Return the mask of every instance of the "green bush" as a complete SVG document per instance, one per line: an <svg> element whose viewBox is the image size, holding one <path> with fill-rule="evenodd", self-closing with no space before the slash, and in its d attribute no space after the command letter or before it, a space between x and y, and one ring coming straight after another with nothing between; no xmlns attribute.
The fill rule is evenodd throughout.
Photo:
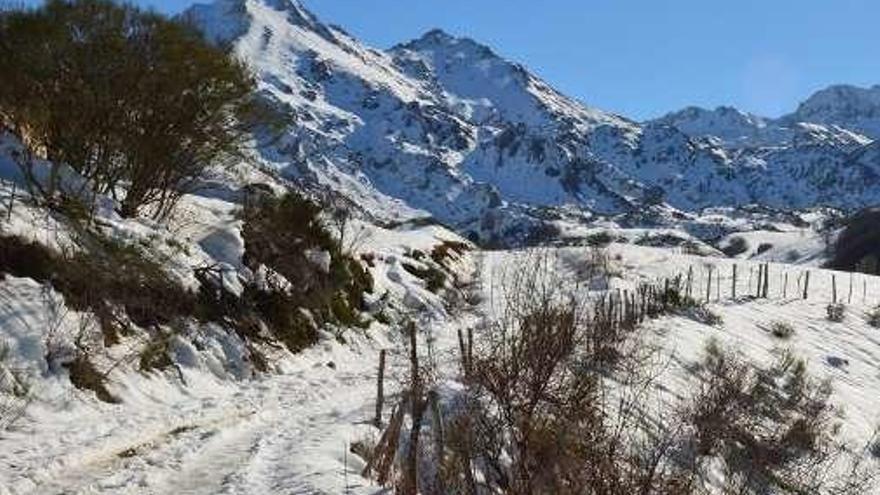
<svg viewBox="0 0 880 495"><path fill-rule="evenodd" d="M121 214L132 217L148 206L155 217L167 215L181 195L191 189L204 169L236 151L248 119L255 106L252 94L254 83L244 64L231 59L225 52L208 44L190 27L128 4L120 4L107 0L49 0L37 9L7 13L0 20L0 118L34 150L44 150L53 167L47 184L32 184L54 203L58 192L74 194L81 191L59 191L61 166L68 165L84 177L95 192L108 195L121 202Z"/></svg>
<svg viewBox="0 0 880 495"><path fill-rule="evenodd" d="M347 326L364 326L366 322L359 313L364 309L364 294L373 291L373 278L359 261L343 250L321 221L321 209L317 204L296 194L291 193L281 198L270 198L248 206L244 213L244 225L242 233L245 243L244 263L255 271L263 265L290 282L290 286L249 287L246 304L269 323L270 331L294 352L301 350L315 342L318 337L317 325L332 323ZM329 265L322 266L313 259L314 255L329 256ZM305 317L304 309L310 317Z"/></svg>
<svg viewBox="0 0 880 495"><path fill-rule="evenodd" d="M432 292L436 293L445 286L446 280L447 279L446 274L441 270L431 265L420 266L410 263L403 263L402 265L405 270L412 275L424 281L426 289Z"/></svg>

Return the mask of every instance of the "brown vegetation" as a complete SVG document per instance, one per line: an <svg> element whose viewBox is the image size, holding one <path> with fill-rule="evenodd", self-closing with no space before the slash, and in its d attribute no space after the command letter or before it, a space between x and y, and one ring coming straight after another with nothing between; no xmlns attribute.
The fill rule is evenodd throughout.
<svg viewBox="0 0 880 495"><path fill-rule="evenodd" d="M683 401L665 405L660 413L649 407L662 366L639 328L642 319L698 307L674 282L642 288L636 295L585 300L559 278L552 259L540 255L515 269L505 282L503 310L467 340L460 334L464 390L443 422L442 432L432 425L420 436L435 439L435 449L421 448L420 493L502 494L685 495L716 493L858 494L871 491L876 472L862 461L861 452L849 450L837 439L837 412L830 403L830 386L808 376L804 362L783 351L769 367L757 366L711 343L704 358L694 369L700 386ZM411 460L398 468L410 494L414 470ZM403 408L395 414L391 436L400 438ZM386 465L379 482L395 484ZM387 461L395 444L388 444L380 451ZM708 483L710 470L715 476L714 486Z"/></svg>

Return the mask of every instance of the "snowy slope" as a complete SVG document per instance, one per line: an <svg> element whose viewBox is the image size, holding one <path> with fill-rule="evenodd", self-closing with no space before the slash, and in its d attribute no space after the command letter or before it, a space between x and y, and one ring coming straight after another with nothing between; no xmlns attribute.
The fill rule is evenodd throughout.
<svg viewBox="0 0 880 495"><path fill-rule="evenodd" d="M359 476L364 460L347 452L349 444L378 434L365 423L372 415L377 357L380 349L390 349L389 390L392 396L402 390L407 370L401 322L415 318L441 373L437 381L455 387L456 332L495 312L497 273L518 263L521 251L470 252L455 261L452 269L463 282L474 276L485 290L486 306L454 311L406 267L444 241L462 242L461 234L492 244L514 244L559 237L574 242L600 233L632 244L611 246L621 277L612 280L611 290L696 269L698 285L705 283L709 265L722 277L710 306L726 323L711 328L680 316L651 322L652 335L674 362L661 383L671 400L694 384L690 368L711 336L731 344L752 359L764 361L778 343L766 331L768 323L782 319L797 328L789 345L835 387L834 400L845 408L844 434L854 442L866 440L879 418L880 341L863 316L880 301L880 279L820 271L825 244L816 227L835 214L818 208L802 214L787 211L829 205L851 209L880 201L880 150L875 111L877 90L833 89L813 96L793 115L775 121L730 109L686 109L653 122L637 123L570 99L524 68L475 41L435 31L386 51L369 48L340 29L321 22L294 0L221 0L189 10L185 16L254 67L262 94L285 112L289 122L281 137L255 135L250 160L205 178L205 189L185 197L170 224L118 217L107 198L99 198L98 225L107 236L162 258L164 268L186 287L196 288L195 267L220 266L231 273L224 283L235 290L245 272L239 208L244 189L256 183L280 192L290 187L331 188L348 196L365 214L350 227L359 241L353 250L369 260L377 289L368 302L373 310L395 318L339 337L326 328L318 345L297 355L266 345L272 370L258 373L242 337L215 325L193 325L171 341L174 369L147 373L137 370L137 352L151 336L138 331L113 348L95 343L93 359L108 373L109 389L121 402L110 405L71 385L67 370L53 368L46 358L50 334L69 342L91 317L66 308L57 293L33 280L8 276L0 281L0 413L15 411L22 415L0 414L0 494L104 493L108 494L325 493L385 493ZM20 145L4 134L0 139L0 231L57 249L69 245L72 233L63 219L30 203L11 153ZM773 286L769 300L731 300L729 272L738 263L740 293L750 291L757 261L770 261ZM844 324L824 320L834 276L848 309ZM746 250L731 261L716 251L738 236L746 240ZM588 255L580 247L553 250L570 264ZM809 299L796 297L805 270L813 274ZM33 388L24 396L11 385L19 379ZM430 215L454 230L425 220ZM17 191L8 220L4 212ZM686 256L695 250L711 256Z"/></svg>
<svg viewBox="0 0 880 495"><path fill-rule="evenodd" d="M501 56L478 42L436 30L384 52L368 47L341 30L323 23L294 0L221 0L214 4L193 7L186 15L214 41L230 45L236 53L254 67L265 95L292 114L287 134L277 142L257 144L263 161L288 175L322 183L347 194L366 209L393 220L428 214L474 239L493 244L518 243L547 230L544 216L555 208L577 208L589 214L612 215L669 211L694 212L709 207L761 204L785 210L824 206L853 209L880 201L878 161L852 158L872 143L870 128L876 91L837 88L818 93L792 115L775 121L724 106L712 111L692 107L643 124L587 106L556 91L524 67ZM382 206L397 201L390 211Z"/></svg>
<svg viewBox="0 0 880 495"><path fill-rule="evenodd" d="M707 308L721 318L722 324L708 325L685 315L671 315L646 323L644 340L661 351L657 359L659 379L648 395L660 405L654 414L680 403L699 387L696 366L704 356L706 345L712 340L752 363L763 365L772 362L783 349L806 361L809 373L819 379L827 379L833 390L831 401L839 410L842 439L857 453L870 444L880 423L880 398L873 392L880 383L880 340L877 329L868 324L867 313L880 304L880 277L862 276L777 263L769 263L770 287L767 299L751 298L757 291L757 262L682 255L669 250L614 244L609 249L614 276L597 290L582 278L578 269L591 255L588 249L572 248L536 252L516 251L487 252L484 262L484 284L488 289L489 315L503 316L509 275L539 256L549 257L549 264L562 280L586 297L599 295L604 291L633 290L641 283L653 283L678 276L685 278L692 269L696 297L704 301L710 271L712 275ZM837 282L838 298L846 307L844 320L839 323L828 321L825 309L833 299L833 279ZM788 339L776 338L769 330L776 321L791 325L795 333ZM810 275L808 299L802 297L803 285L807 271ZM734 263L737 267L737 298L732 297Z"/></svg>
<svg viewBox="0 0 880 495"><path fill-rule="evenodd" d="M693 137L706 137L711 136L717 138L727 147L735 148L746 146L782 144L790 139L790 130L774 125L772 121L756 115L743 112L735 108L722 106L712 110L696 107L689 107L682 110L670 113L660 118L656 122L672 126Z"/></svg>
<svg viewBox="0 0 880 495"><path fill-rule="evenodd" d="M880 137L880 85L864 88L847 85L834 85L817 92L801 103L795 112L782 118L782 122L808 122L822 124L836 125L847 128L876 140Z"/></svg>
<svg viewBox="0 0 880 495"><path fill-rule="evenodd" d="M215 346L216 361L213 367L181 359L180 377L132 372L123 366L111 373L112 390L123 403L107 405L72 387L64 374L33 378L37 388L24 416L10 430L0 433L0 494L104 493L109 494L326 493L377 493L377 489L356 474L364 467L361 460L347 452L348 445L373 433L365 423L371 416L375 387L375 369L380 349L389 349L389 388L402 381L407 362L400 335L379 324L362 335L350 334L344 343L331 339L296 356L274 356L277 372L238 379L221 372L235 358L222 355L222 348L237 346L234 337ZM447 315L437 297L420 287L420 282L402 269L399 261L410 248L428 249L450 233L433 228L394 233L374 229L363 249L382 254L375 273L380 289L392 291L391 301L423 316L419 323L427 338L433 332L444 347L450 346L451 325L468 324ZM0 283L1 315L5 338L11 337L12 366L19 369L42 361L46 312L40 302L41 287L26 279L8 279Z"/></svg>
<svg viewBox="0 0 880 495"><path fill-rule="evenodd" d="M346 451L351 443L379 435L367 422L373 413L378 349L389 349L388 387L391 399L406 384L406 352L400 334L378 325L363 335L350 334L345 344L331 339L297 356L278 360L279 372L242 381L196 366L182 367L182 382L163 376L115 372L113 391L125 399L121 405L105 405L70 387L63 376L40 382L39 396L16 427L0 436L0 494L100 493L104 494L337 493L379 494L386 491L359 476L364 460ZM874 391L880 384L880 341L864 314L880 301L880 278L856 276L849 296L849 275L774 263L770 267L772 284L768 300L730 299L732 263L739 264L739 295L754 292L756 263L680 255L665 249L612 245L609 251L619 276L611 279L610 290L632 288L641 282L682 274L693 268L696 287L704 286L710 265L721 284L712 286L709 308L723 318L722 326L707 326L684 316L670 316L648 323L646 336L659 348L666 366L654 392L662 402L675 403L695 387L693 365L701 359L704 345L713 338L759 364L770 360L777 347L785 346L807 360L811 374L831 380L834 404L842 408L842 436L855 446L867 442L878 423L880 404ZM377 253L377 283L409 308L425 311L418 324L438 363L436 382L454 387L458 376L456 330L474 325L479 314L465 313L457 317L446 313L438 299L419 286L420 282L400 268L400 262L412 248L426 250L448 234L435 228L398 231L371 228L361 251ZM40 287L24 279L8 279L0 284L0 296L14 304L0 312L8 328L25 348L39 346L40 336L34 333L45 317L40 307L23 303L39 300ZM465 275L482 259L480 275L486 303L480 311L490 317L499 313L504 299L503 276L529 256L523 251L495 251L475 254L460 267ZM836 275L842 300L848 302L844 323L827 322L824 309L831 300L831 278ZM578 274L570 269L590 254L583 248L555 249L563 276L576 283ZM796 331L784 344L770 335L767 327L776 320L792 324ZM803 300L797 287L808 269L812 273L809 299ZM21 359L39 361L41 356L15 352ZM783 295L783 276L789 274L787 297Z"/></svg>
<svg viewBox="0 0 880 495"><path fill-rule="evenodd" d="M354 254L369 257L375 290L367 302L373 311L394 319L341 333L335 328L322 328L319 344L295 356L276 344L248 340L225 326L192 320L175 329L167 345L171 366L163 371L139 369L140 354L156 335L132 326L115 345L80 338L95 334L95 316L66 307L62 295L32 279L0 275L0 494L105 493L109 494L236 493L343 493L347 481L355 493L374 493L368 482L357 477L359 459L346 454L348 444L372 432L364 423L373 391L378 350L389 349L389 388L397 385L406 362L396 321L405 318L417 319L427 338L433 332L444 339L453 334L448 328L463 323L469 315L449 315L440 296L428 290L424 282L404 267L415 262L415 250L427 254L444 241L464 242L462 238L442 227L405 225L389 229L355 219L348 228ZM242 263L243 245L239 213L242 188L257 183L278 191L293 186L244 163L209 178L200 193L186 195L168 224L118 217L111 208L98 210L95 224L108 238L163 260L162 267L185 287L199 287L193 272L201 266L221 266L229 271L223 283L233 292L241 277L250 276ZM57 250L72 245L71 223L31 201L8 150L19 146L9 136L2 136L0 159L0 236L16 236ZM101 402L92 391L76 389L62 360L49 357L73 345L86 347L89 359L106 376L107 388L118 403ZM467 257L453 257L448 268L464 282L475 269ZM268 370L260 371L251 358L256 345L268 360ZM351 475L342 475L344 460L351 462Z"/></svg>
<svg viewBox="0 0 880 495"><path fill-rule="evenodd" d="M11 373L31 385L29 398L10 402L22 414L0 432L0 494L102 493L106 494L343 493L379 494L384 490L359 476L364 460L348 451L349 444L379 435L368 423L373 411L378 350L389 349L388 389L390 402L406 383L407 356L399 325L374 322L367 330L346 332L342 342L327 331L318 345L298 355L268 351L273 370L259 374L248 360L245 342L234 333L212 325L192 327L172 341L174 368L163 372L142 372L136 369L136 353L146 336L138 333L109 348L96 344L91 358L108 372L109 389L121 403L100 403L92 393L74 388L64 369L54 369L45 356L54 336L74 336L88 316L66 309L56 293L32 280L8 276L0 282L0 322L5 356L0 365L4 387ZM783 319L797 328L789 346L808 360L812 371L833 381L835 402L845 410L843 434L854 443L866 440L878 420L875 390L880 372L880 344L863 315L880 300L880 279L795 266L771 264L771 297L767 300L729 300L731 263L739 263L739 295L754 290L755 261L676 255L677 250L613 244L609 251L621 276L611 280L611 291L695 268L695 286L704 285L710 264L722 277L712 293L710 307L725 319L722 327L708 327L683 317L670 317L650 323L651 336L674 364L665 373L656 392L671 403L694 384L690 367L700 356L703 345L711 336L731 344L756 361L766 360L776 343L766 330L769 322ZM454 388L457 380L457 330L474 326L483 315L493 316L499 296L497 275L519 265L521 251L472 252L458 259L452 268L464 281L475 275L486 305L470 310L453 311L404 266L444 241L462 239L442 227L407 225L388 228L358 221L350 228L360 236L356 252L370 257L377 290L370 304L400 319L414 318L438 370L437 383ZM223 263L235 272L241 272L241 225L235 214L239 188L256 181L275 188L289 187L245 163L210 179L213 187L186 197L170 225L117 218L110 209L99 211L98 223L115 239L145 245L151 253L167 255L165 267L185 284L194 284L192 268L205 264ZM17 234L51 246L67 243L67 224L26 201L28 195L19 188L10 221L0 221L4 234ZM804 249L819 242L814 236L793 230L750 234L750 244L773 242L781 253L793 246ZM831 276L836 275L841 299L847 301L847 320L841 324L826 322L823 312L831 297ZM555 251L569 268L589 254L584 248L563 248ZM797 287L808 268L812 275L810 298L801 300ZM2 155L2 177L17 177L8 156ZM0 205L10 200L10 183L7 178L0 187ZM662 229L632 229L633 238L663 233ZM10 404L6 388L0 392L0 409ZM738 229L732 211L720 217ZM782 289L785 272L789 274L789 289ZM819 212L800 221L822 219ZM772 260L773 249L758 255ZM578 273L565 272L564 276L575 281ZM693 219L711 225L711 217Z"/></svg>

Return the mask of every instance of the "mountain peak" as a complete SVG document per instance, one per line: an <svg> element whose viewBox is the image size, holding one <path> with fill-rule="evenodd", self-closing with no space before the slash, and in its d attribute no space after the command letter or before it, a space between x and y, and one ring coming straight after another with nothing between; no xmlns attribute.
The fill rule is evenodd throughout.
<svg viewBox="0 0 880 495"><path fill-rule="evenodd" d="M324 27L313 13L305 8L299 0L261 0L267 5L277 10L288 13L288 21L292 24L307 28L312 30L319 31Z"/></svg>
<svg viewBox="0 0 880 495"><path fill-rule="evenodd" d="M391 49L392 52L404 50L408 50L418 52L438 50L449 50L453 49L477 54L481 59L489 56L499 58L487 45L478 42L468 37L462 37L451 34L440 28L434 28L424 34L420 37L411 41L400 44Z"/></svg>
<svg viewBox="0 0 880 495"><path fill-rule="evenodd" d="M331 41L335 39L334 33L313 14L298 0L216 0L212 3L200 4L195 4L181 14L181 18L192 24L202 31L206 38L213 42L222 44L232 42L245 33L253 20L256 11L271 12L284 17L287 23L316 33L322 37Z"/></svg>
<svg viewBox="0 0 880 495"><path fill-rule="evenodd" d="M706 137L710 136L718 138L729 146L741 146L775 141L778 136L774 136L772 132L768 133L768 119L743 111L731 106L722 105L713 109L691 106L679 111L670 113L654 121L673 126L692 137Z"/></svg>
<svg viewBox="0 0 880 495"><path fill-rule="evenodd" d="M785 117L786 121L826 124L833 124L852 128L875 139L880 138L880 85L868 87L841 84L830 86L815 93L802 103L794 113Z"/></svg>
<svg viewBox="0 0 880 495"><path fill-rule="evenodd" d="M857 105L880 106L880 85L875 85L868 88L851 85L840 84L827 87L816 92L800 105L799 110L808 111L822 107L828 107L835 106L838 108L843 105Z"/></svg>
<svg viewBox="0 0 880 495"><path fill-rule="evenodd" d="M457 40L457 38L440 28L434 28L422 35L419 39L420 40L428 41L440 44L451 43Z"/></svg>

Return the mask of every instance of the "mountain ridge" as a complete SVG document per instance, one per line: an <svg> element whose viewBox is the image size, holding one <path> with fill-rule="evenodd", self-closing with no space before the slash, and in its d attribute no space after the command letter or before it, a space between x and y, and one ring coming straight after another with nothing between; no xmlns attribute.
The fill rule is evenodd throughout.
<svg viewBox="0 0 880 495"><path fill-rule="evenodd" d="M561 93L522 65L506 59L484 44L437 29L383 51L370 48L342 30L323 23L296 0L219 0L216 4L196 6L184 14L212 40L225 43L253 67L266 97L295 115L285 138L258 151L261 158L284 174L314 181L342 192L372 212L391 208L393 217L429 214L479 242L516 244L546 229L560 218L559 210L580 210L579 220L652 211L669 222L711 207L742 207L756 203L788 211L825 205L848 210L880 202L880 165L869 152L858 153L874 142L874 94L880 86L862 90L847 86L815 94L791 114L773 120L724 106L711 110L691 107L640 123L584 104ZM803 122L802 115L812 115L817 122Z"/></svg>

